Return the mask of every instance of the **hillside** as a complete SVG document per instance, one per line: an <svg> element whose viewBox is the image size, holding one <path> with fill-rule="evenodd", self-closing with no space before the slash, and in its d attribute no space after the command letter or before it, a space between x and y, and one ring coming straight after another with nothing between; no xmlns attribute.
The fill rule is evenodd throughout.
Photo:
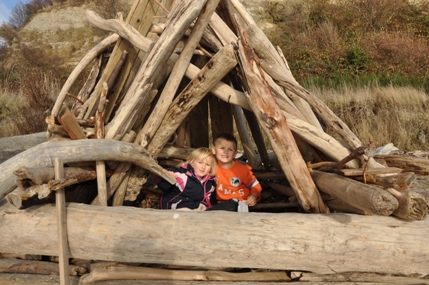
<svg viewBox="0 0 429 285"><path fill-rule="evenodd" d="M66 2L60 5L56 5L48 9L41 11L30 20L19 33L19 44L35 47L41 47L49 50L56 55L65 60L65 64L73 68L84 55L107 35L105 32L91 26L86 19L85 12L87 9L95 11L104 17L108 18L109 14L113 17L112 12L108 13L93 3L85 4L81 6L73 7ZM260 21L259 16L261 12L263 0L242 1L256 19ZM117 7L123 15L124 20L135 0L121 0ZM261 22L262 27L269 28L270 24L265 21ZM12 60L16 59L12 56Z"/></svg>
<svg viewBox="0 0 429 285"><path fill-rule="evenodd" d="M104 14L94 3L85 4L81 6L70 6L67 2L60 5L55 5L38 13L22 28L18 34L19 38L15 42L15 54L19 47L23 45L35 48L42 48L49 51L64 60L64 64L74 67L89 50L107 36L107 33L91 26L86 19L85 12L88 9ZM134 0L121 0L117 6L121 8L120 12L126 17L126 16ZM16 60L12 55L10 62Z"/></svg>
<svg viewBox="0 0 429 285"><path fill-rule="evenodd" d="M388 31L375 34L367 38L360 36L361 46L348 46L338 39L346 33L339 29L355 24L351 30L358 34L369 35L357 25L358 19L345 23L339 22L336 26L315 22L310 25L308 15L292 13L292 17L287 13L290 3L298 3L303 1L287 1L288 7L273 1L250 0L242 1L274 44L280 46L287 59L293 74L302 85L325 101L334 112L349 125L352 130L364 141L375 140L384 145L391 142L403 149L425 149L428 145L425 139L429 133L429 128L425 122L429 119L427 113L428 99L424 88L429 84L425 74L406 74L411 71L426 70L428 44L411 36L415 41L407 41L404 32L393 33ZM1 137L41 131L45 128L39 124L33 127L34 122L44 122L45 112L51 107L60 89L70 72L89 50L106 37L107 33L91 26L85 16L85 10L89 9L97 12L105 19L113 18L116 11L122 11L125 18L134 0L112 1L92 0L81 6L71 6L68 2L40 11L31 20L18 34L12 45L8 60L4 63L5 93L4 99L0 98L0 119L2 123L15 113L28 107L14 106L30 96L31 108L41 114L29 116L24 127L17 129L8 123L6 128L0 129ZM420 29L423 34L427 30L425 6L416 6L409 26L411 31ZM342 21L350 20L340 13L331 13L335 8L328 5L317 10L312 19L326 19L329 15L340 17ZM102 3L120 3L114 7L105 7ZM40 87L48 80L52 80L46 88ZM374 23L382 22L383 17L378 17ZM386 72L381 74L376 73L375 68ZM324 3L327 1L309 1L313 3ZM74 88L73 92L77 92L81 85ZM42 101L48 103L37 106ZM84 84L82 79L77 85ZM402 23L398 27L408 26ZM365 47L372 48L368 52ZM33 84L41 80L40 84Z"/></svg>

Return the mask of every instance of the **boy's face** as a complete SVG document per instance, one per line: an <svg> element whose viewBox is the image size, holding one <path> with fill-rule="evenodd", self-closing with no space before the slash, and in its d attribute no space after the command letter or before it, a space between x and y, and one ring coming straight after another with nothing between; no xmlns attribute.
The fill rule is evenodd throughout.
<svg viewBox="0 0 429 285"><path fill-rule="evenodd" d="M211 172L212 167L214 158L211 156L209 156L203 159L198 159L190 164L194 169L196 175L201 178L205 177L205 176Z"/></svg>
<svg viewBox="0 0 429 285"><path fill-rule="evenodd" d="M224 139L220 138L216 142L214 146L212 147L212 151L216 158L219 164L226 164L232 162L235 157L237 153L236 146L234 142L228 141Z"/></svg>

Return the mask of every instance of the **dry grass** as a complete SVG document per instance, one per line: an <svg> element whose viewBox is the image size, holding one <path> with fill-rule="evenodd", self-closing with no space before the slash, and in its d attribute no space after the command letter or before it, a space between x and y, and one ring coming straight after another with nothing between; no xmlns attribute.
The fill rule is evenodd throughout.
<svg viewBox="0 0 429 285"><path fill-rule="evenodd" d="M408 87L384 87L351 89L346 87L339 91L314 88L310 91L317 96L328 105L333 112L344 121L363 143L374 141L380 145L384 145L391 142L400 149L408 150L425 149L429 146L425 139L429 134L429 114L427 111L429 104L429 97L422 91Z"/></svg>

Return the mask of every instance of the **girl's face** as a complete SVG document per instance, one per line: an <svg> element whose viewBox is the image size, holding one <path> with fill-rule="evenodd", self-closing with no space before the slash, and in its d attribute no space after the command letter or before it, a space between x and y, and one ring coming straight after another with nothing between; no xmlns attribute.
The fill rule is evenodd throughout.
<svg viewBox="0 0 429 285"><path fill-rule="evenodd" d="M190 164L194 169L195 170L195 174L200 178L202 178L204 177L211 172L213 163L214 163L214 158L210 156L207 157L203 159L198 159L191 163Z"/></svg>

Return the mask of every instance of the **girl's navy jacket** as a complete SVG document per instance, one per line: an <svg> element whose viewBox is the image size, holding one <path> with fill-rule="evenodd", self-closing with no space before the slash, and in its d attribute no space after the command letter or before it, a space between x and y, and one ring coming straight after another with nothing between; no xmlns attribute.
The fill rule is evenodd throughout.
<svg viewBox="0 0 429 285"><path fill-rule="evenodd" d="M173 172L176 178L176 184L171 184L165 180L158 176L155 176L155 182L157 185L163 192L160 202L160 209L177 209L182 208L197 209L202 203L205 207L209 208L216 203L216 196L215 192L216 180L214 176L207 175L201 182L195 174L193 167L189 164L176 168L167 168L168 171Z"/></svg>

